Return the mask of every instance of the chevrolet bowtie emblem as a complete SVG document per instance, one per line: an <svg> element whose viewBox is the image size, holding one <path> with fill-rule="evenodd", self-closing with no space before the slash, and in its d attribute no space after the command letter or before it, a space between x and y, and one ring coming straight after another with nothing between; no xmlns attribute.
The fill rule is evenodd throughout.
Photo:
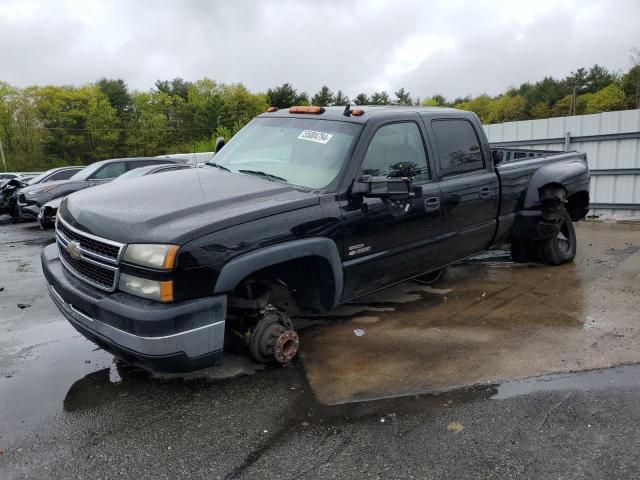
<svg viewBox="0 0 640 480"><path fill-rule="evenodd" d="M81 259L80 242L76 241L70 241L65 247L65 249L70 256L75 259Z"/></svg>

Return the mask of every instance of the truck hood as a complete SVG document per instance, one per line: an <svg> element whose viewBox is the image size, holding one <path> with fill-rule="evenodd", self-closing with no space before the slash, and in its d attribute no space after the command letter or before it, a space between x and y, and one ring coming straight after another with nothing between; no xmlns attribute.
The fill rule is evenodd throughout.
<svg viewBox="0 0 640 480"><path fill-rule="evenodd" d="M319 203L319 195L299 191L290 186L247 175L225 172L209 167L205 167L145 176L121 182L115 182L74 193L65 199L60 206L59 214L65 221L82 230L101 237L124 243L165 243L182 244L209 233L260 218L313 205Z"/></svg>

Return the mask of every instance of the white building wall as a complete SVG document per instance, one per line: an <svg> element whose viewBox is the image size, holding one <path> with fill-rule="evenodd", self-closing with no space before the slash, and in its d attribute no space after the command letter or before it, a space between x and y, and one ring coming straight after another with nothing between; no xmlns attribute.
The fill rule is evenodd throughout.
<svg viewBox="0 0 640 480"><path fill-rule="evenodd" d="M491 143L526 148L552 150L564 150L567 132L571 140L569 149L586 153L590 169L592 170L591 185L591 201L595 207L591 213L605 216L628 217L640 217L640 109L596 114L502 123L483 126ZM633 172L615 171L621 169L637 169ZM615 170L610 172L599 172L599 170Z"/></svg>

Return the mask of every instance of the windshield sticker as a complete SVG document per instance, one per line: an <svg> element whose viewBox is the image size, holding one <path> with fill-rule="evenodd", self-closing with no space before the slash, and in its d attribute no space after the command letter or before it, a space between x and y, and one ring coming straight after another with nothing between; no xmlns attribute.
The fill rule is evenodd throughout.
<svg viewBox="0 0 640 480"><path fill-rule="evenodd" d="M303 130L297 138L302 140L306 140L314 142L323 144L327 144L333 136L332 134L325 133L317 131L309 130Z"/></svg>

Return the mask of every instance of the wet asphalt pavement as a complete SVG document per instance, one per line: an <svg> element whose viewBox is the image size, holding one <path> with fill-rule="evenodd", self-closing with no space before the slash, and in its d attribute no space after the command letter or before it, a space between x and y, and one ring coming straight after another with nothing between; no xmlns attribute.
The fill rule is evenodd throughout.
<svg viewBox="0 0 640 480"><path fill-rule="evenodd" d="M138 369L114 363L113 358L77 334L60 316L48 297L39 264L39 252L53 237L51 232L40 232L34 224L0 225L0 478L217 478L638 478L640 474L640 245L640 226L579 224L579 249L575 264L561 267L513 266L500 251L453 268L435 289L411 281L312 322L302 333L302 359L282 368L264 368L243 357L229 355L224 365L192 374L156 377Z"/></svg>

